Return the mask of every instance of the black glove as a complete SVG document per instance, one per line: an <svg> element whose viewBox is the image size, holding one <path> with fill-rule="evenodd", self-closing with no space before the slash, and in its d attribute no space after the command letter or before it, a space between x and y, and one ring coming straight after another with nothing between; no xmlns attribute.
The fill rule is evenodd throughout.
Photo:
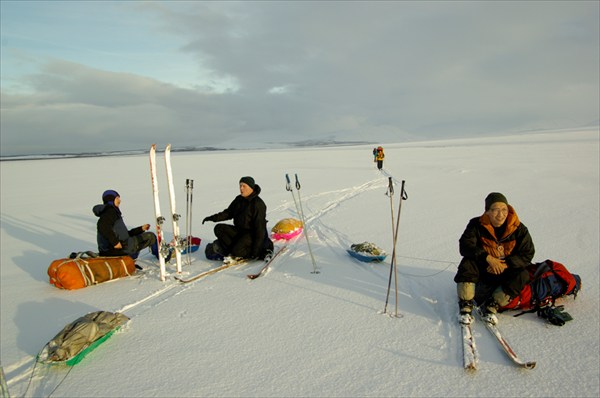
<svg viewBox="0 0 600 398"><path fill-rule="evenodd" d="M561 306L555 307L550 307L550 306L542 308L538 310L538 316L543 318L547 320L554 325L562 326L568 321L573 319L571 315L564 311L564 306Z"/></svg>
<svg viewBox="0 0 600 398"><path fill-rule="evenodd" d="M210 217L205 217L202 222L203 225L206 221L213 221L212 216L208 216Z"/></svg>

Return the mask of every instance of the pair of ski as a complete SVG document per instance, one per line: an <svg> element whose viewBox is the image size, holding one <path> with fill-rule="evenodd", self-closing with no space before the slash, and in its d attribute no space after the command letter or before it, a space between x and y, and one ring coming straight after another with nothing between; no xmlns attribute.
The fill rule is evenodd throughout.
<svg viewBox="0 0 600 398"><path fill-rule="evenodd" d="M220 266L206 271L194 276L187 278L183 278L178 275L175 276L175 279L184 284L192 282L221 271L234 266L243 265L249 262L247 259L239 259L227 257L223 260L223 264ZM257 273L253 274L248 274L247 278L253 280L259 277L265 273L274 261L279 255L287 250L287 246L283 246L283 247L276 251L272 256L267 258L264 265L260 269Z"/></svg>
<svg viewBox="0 0 600 398"><path fill-rule="evenodd" d="M182 262L181 253L183 249L183 243L180 235L179 220L181 216L176 211L176 206L175 195L171 163L171 145L167 144L164 155L170 203L170 210L173 228L173 240L171 245L165 241L162 227L165 220L161 213L157 175L156 154L156 144L152 144L150 151L150 156L151 178L154 202L156 229L156 233L158 242L158 256L160 267L160 277L161 281L165 281L166 277L166 259L169 255L169 251L174 248L178 275L182 272Z"/></svg>
<svg viewBox="0 0 600 398"><path fill-rule="evenodd" d="M479 357L474 336L472 332L472 322L468 323L459 322L461 327L463 343L463 362L465 370L476 370ZM493 323L485 321L479 309L477 311L479 317L493 336L494 336L509 359L517 366L526 369L533 369L536 365L536 361L522 361L507 341L502 335L498 327Z"/></svg>

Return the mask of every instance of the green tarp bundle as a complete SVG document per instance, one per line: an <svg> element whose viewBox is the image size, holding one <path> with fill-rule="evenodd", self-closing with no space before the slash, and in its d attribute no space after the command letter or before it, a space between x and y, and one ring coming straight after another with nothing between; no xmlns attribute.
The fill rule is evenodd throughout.
<svg viewBox="0 0 600 398"><path fill-rule="evenodd" d="M111 336L118 328L127 322L129 318L123 314L104 311L97 311L81 317L64 327L53 339L49 341L40 354L39 361L43 363L65 363L70 366L74 365L81 361L85 355Z"/></svg>

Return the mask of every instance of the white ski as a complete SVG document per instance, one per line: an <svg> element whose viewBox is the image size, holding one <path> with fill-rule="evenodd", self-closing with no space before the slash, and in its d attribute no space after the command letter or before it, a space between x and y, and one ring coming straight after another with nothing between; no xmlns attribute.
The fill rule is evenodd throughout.
<svg viewBox="0 0 600 398"><path fill-rule="evenodd" d="M182 247L179 224L180 215L176 211L176 203L174 186L171 163L171 144L167 144L165 151L165 161L170 202L170 206L173 228L173 240L175 245L174 248L176 260L177 273L182 273L182 264L181 255Z"/></svg>
<svg viewBox="0 0 600 398"><path fill-rule="evenodd" d="M521 360L517 354L513 349L508 342L502 335L500 331L496 325L490 322L486 322L480 309L478 307L477 311L478 315L492 335L496 338L501 347L511 361L516 365L522 368L527 369L534 369L536 365L536 361L525 361Z"/></svg>
<svg viewBox="0 0 600 398"><path fill-rule="evenodd" d="M228 268L239 265L244 265L248 263L248 260L239 258L225 257L223 260L222 265L186 279L179 276L175 276L175 279L184 284L192 282L213 274Z"/></svg>
<svg viewBox="0 0 600 398"><path fill-rule="evenodd" d="M152 144L150 151L150 160L151 178L154 203L156 230L157 240L158 256L160 267L160 277L161 281L165 281L166 277L165 256L165 247L162 229L162 225L164 221L164 217L162 217L160 207L158 186L156 168L156 144Z"/></svg>
<svg viewBox="0 0 600 398"><path fill-rule="evenodd" d="M472 323L464 323L459 321L462 333L463 355L463 365L466 370L470 370L472 371L477 369L478 357L478 353L474 337L472 331Z"/></svg>

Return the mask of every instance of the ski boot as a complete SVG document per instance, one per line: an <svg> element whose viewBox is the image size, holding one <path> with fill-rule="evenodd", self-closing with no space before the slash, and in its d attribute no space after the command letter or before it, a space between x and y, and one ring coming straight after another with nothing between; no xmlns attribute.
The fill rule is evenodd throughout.
<svg viewBox="0 0 600 398"><path fill-rule="evenodd" d="M467 325L472 323L473 319L472 311L474 306L474 305L472 300L460 300L459 303L459 323Z"/></svg>
<svg viewBox="0 0 600 398"><path fill-rule="evenodd" d="M494 325L498 324L498 316L497 318L498 305L493 298L488 298L480 307L480 311L483 321Z"/></svg>

